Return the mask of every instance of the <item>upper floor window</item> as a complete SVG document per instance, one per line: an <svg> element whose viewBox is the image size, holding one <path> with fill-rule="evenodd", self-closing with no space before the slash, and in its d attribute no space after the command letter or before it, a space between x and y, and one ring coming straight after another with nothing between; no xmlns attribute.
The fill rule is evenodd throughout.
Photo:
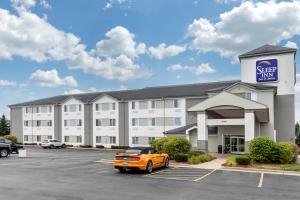
<svg viewBox="0 0 300 200"><path fill-rule="evenodd" d="M180 100L176 99L174 101L174 108L178 108L179 106L179 101Z"/></svg>
<svg viewBox="0 0 300 200"><path fill-rule="evenodd" d="M80 118L78 121L77 119L77 123L76 126L82 126L82 120Z"/></svg>
<svg viewBox="0 0 300 200"><path fill-rule="evenodd" d="M155 101L151 101L150 104L151 105L151 109L155 109L156 105L156 102Z"/></svg>
<svg viewBox="0 0 300 200"><path fill-rule="evenodd" d="M136 102L134 100L131 104L132 106L132 110L135 110L136 108Z"/></svg>
<svg viewBox="0 0 300 200"><path fill-rule="evenodd" d="M100 111L100 104L97 103L95 106L96 111Z"/></svg>
<svg viewBox="0 0 300 200"><path fill-rule="evenodd" d="M180 126L181 124L181 118L179 117L175 117L175 124L176 126Z"/></svg>
<svg viewBox="0 0 300 200"><path fill-rule="evenodd" d="M112 103L111 105L112 107L111 108L112 110L116 110L116 103Z"/></svg>
<svg viewBox="0 0 300 200"><path fill-rule="evenodd" d="M138 119L136 118L132 118L132 126L138 126Z"/></svg>
<svg viewBox="0 0 300 200"><path fill-rule="evenodd" d="M101 120L100 119L96 119L96 126L101 126Z"/></svg>
<svg viewBox="0 0 300 200"><path fill-rule="evenodd" d="M36 122L36 126L39 127L41 126L41 120L37 120Z"/></svg>
<svg viewBox="0 0 300 200"><path fill-rule="evenodd" d="M29 107L26 107L25 109L25 113L29 113Z"/></svg>
<svg viewBox="0 0 300 200"><path fill-rule="evenodd" d="M24 121L24 126L27 127L29 126L29 122L28 121Z"/></svg>
<svg viewBox="0 0 300 200"><path fill-rule="evenodd" d="M68 106L66 105L64 105L64 112L68 112Z"/></svg>
<svg viewBox="0 0 300 200"><path fill-rule="evenodd" d="M156 125L156 121L155 118L151 118L150 120L151 124L150 122L151 126L155 126Z"/></svg>
<svg viewBox="0 0 300 200"><path fill-rule="evenodd" d="M82 105L80 103L78 106L78 112L81 112L82 110Z"/></svg>
<svg viewBox="0 0 300 200"><path fill-rule="evenodd" d="M35 109L36 113L40 113L40 107L35 107Z"/></svg>
<svg viewBox="0 0 300 200"><path fill-rule="evenodd" d="M64 125L65 127L68 126L68 120L64 120Z"/></svg>
<svg viewBox="0 0 300 200"><path fill-rule="evenodd" d="M52 113L52 106L49 106L48 111L49 109L49 113Z"/></svg>
<svg viewBox="0 0 300 200"><path fill-rule="evenodd" d="M47 126L51 127L52 125L52 120L48 120L50 121L47 121Z"/></svg>

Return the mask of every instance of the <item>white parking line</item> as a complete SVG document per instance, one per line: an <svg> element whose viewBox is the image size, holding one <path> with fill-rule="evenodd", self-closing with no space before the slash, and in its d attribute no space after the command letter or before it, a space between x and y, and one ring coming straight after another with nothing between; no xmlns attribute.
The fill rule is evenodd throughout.
<svg viewBox="0 0 300 200"><path fill-rule="evenodd" d="M260 181L259 182L258 187L261 188L263 183L264 173L262 172L260 177Z"/></svg>
<svg viewBox="0 0 300 200"><path fill-rule="evenodd" d="M199 178L194 180L196 182L201 180L215 172L217 169L214 169L214 170L207 174Z"/></svg>

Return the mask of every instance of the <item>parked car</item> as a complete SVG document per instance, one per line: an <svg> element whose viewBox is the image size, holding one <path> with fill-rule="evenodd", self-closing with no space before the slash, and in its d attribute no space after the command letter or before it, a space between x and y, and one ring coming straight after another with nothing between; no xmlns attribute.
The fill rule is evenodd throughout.
<svg viewBox="0 0 300 200"><path fill-rule="evenodd" d="M8 157L8 156L11 152L11 148L10 144L0 143L0 157Z"/></svg>
<svg viewBox="0 0 300 200"><path fill-rule="evenodd" d="M58 140L54 139L48 139L50 140L45 140L40 144L42 148L43 147L45 149L49 148L53 149L51 148L66 148L66 145Z"/></svg>
<svg viewBox="0 0 300 200"><path fill-rule="evenodd" d="M134 169L143 170L149 173L151 173L152 172L154 168L165 167L169 167L169 162L170 158L169 158L168 154L162 153L157 152L154 148L148 147L132 147L134 148L130 148L123 153L117 153L115 156L114 163L114 167L120 171L122 173L127 171L127 169Z"/></svg>
<svg viewBox="0 0 300 200"><path fill-rule="evenodd" d="M0 139L0 143L9 144L11 147L11 152L13 153L17 153L17 154L19 153L19 149L23 149L23 145L17 144L11 141L12 140L4 139Z"/></svg>

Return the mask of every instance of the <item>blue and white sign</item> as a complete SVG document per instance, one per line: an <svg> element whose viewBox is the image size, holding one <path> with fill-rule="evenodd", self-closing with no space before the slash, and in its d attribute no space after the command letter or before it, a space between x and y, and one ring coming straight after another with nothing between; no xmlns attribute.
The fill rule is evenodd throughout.
<svg viewBox="0 0 300 200"><path fill-rule="evenodd" d="M278 79L278 63L277 59L270 59L266 60L260 60L256 61L256 81L259 82L266 82L277 81Z"/></svg>

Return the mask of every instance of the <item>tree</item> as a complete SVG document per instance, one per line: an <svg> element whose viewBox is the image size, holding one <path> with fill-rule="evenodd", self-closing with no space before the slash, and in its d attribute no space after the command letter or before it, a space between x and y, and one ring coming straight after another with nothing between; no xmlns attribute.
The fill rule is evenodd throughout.
<svg viewBox="0 0 300 200"><path fill-rule="evenodd" d="M300 126L298 122L297 122L295 126L295 130L296 142L299 146L300 143Z"/></svg>
<svg viewBox="0 0 300 200"><path fill-rule="evenodd" d="M3 114L0 120L0 135L2 136L11 134L10 133L10 126L8 120L6 120L6 118L4 114Z"/></svg>

